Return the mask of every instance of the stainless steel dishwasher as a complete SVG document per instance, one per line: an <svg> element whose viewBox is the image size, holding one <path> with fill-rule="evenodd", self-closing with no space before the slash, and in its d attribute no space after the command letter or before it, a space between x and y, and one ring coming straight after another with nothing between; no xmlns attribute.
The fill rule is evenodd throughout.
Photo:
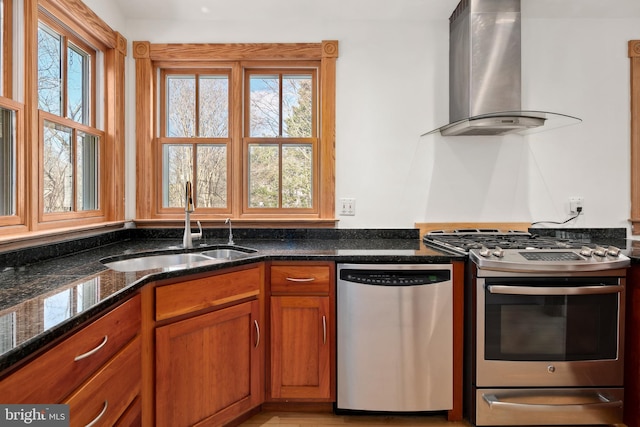
<svg viewBox="0 0 640 427"><path fill-rule="evenodd" d="M428 264L390 264L384 265L368 264L337 264L337 396L336 411L415 412L448 410L453 408L453 314L452 265Z"/></svg>

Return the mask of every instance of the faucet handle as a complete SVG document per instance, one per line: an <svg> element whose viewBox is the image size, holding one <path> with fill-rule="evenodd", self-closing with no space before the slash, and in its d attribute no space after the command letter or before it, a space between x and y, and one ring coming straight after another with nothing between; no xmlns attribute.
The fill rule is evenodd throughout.
<svg viewBox="0 0 640 427"><path fill-rule="evenodd" d="M197 240L201 238L202 238L202 229L200 221L197 221L198 229L199 227L199 232L197 233L192 233L192 238L193 240Z"/></svg>

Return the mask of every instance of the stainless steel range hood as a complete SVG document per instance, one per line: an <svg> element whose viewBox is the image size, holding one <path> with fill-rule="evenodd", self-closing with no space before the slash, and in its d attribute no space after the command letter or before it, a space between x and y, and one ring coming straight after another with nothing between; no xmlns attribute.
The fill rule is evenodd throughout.
<svg viewBox="0 0 640 427"><path fill-rule="evenodd" d="M581 122L577 118L561 114L539 111L523 111L521 104L521 29L520 0L461 0L450 18L449 103L449 124L427 133L440 133L445 136L462 135L502 135L512 133L525 133L548 126L552 121L557 126Z"/></svg>

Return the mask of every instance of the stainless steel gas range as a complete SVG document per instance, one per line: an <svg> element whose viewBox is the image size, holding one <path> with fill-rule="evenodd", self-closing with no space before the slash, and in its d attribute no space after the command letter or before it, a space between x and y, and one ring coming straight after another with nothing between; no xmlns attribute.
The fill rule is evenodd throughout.
<svg viewBox="0 0 640 427"><path fill-rule="evenodd" d="M463 230L455 232L435 232L423 237L426 244L468 254L465 336L465 408L473 425L576 425L613 424L622 422L623 398L625 276L630 260L615 247L587 242L536 236L529 233L488 230Z"/></svg>

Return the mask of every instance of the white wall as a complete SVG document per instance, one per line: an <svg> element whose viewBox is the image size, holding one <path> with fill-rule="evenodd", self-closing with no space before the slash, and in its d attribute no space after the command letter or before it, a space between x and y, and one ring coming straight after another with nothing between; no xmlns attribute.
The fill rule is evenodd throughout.
<svg viewBox="0 0 640 427"><path fill-rule="evenodd" d="M292 16L267 10L247 22L227 16L221 21L170 21L127 19L125 28L116 28L130 40L148 40L152 42L317 42L327 39L338 39L340 52L337 64L336 197L356 198L356 216L340 216L340 228L411 228L415 222L468 221L563 221L568 218L568 200L571 195L584 197L584 216L566 226L595 227L626 227L629 214L629 60L627 56L627 40L640 38L640 15L632 19L607 18L597 19L557 18L528 15L523 3L523 103L525 107L574 115L584 119L579 125L527 136L465 137L419 136L448 121L448 15L416 14L415 8L395 8L392 19L345 19L339 14L308 14ZM134 61L129 56L127 78L127 217L135 216L133 186L135 182ZM386 0L369 1L370 7L387 6Z"/></svg>

